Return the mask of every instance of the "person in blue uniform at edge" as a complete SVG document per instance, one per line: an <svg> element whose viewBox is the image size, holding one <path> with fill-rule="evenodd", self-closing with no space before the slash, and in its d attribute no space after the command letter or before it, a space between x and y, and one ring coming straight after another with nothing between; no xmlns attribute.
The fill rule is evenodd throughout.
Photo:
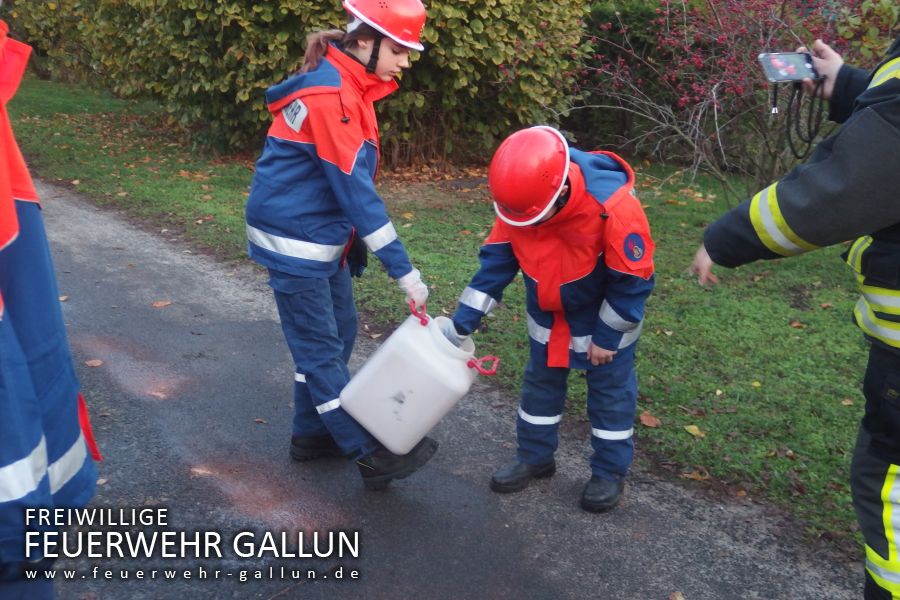
<svg viewBox="0 0 900 600"><path fill-rule="evenodd" d="M250 258L267 268L285 336L295 364L293 432L289 454L297 461L333 456L355 458L366 489L383 489L391 480L406 477L425 464L435 452L438 444L427 436L406 455L395 455L386 450L340 406L340 392L349 380L348 362L357 335L357 313L352 295L351 275L362 275L367 249L378 257L406 295L406 301L424 308L429 291L408 257L373 183L379 160L379 135L373 103L398 89L396 79L410 64L410 50L424 50L419 38L427 15L420 0L346 0L343 4L350 20L346 31L334 30L310 34L302 68L297 73L266 91L266 100L274 118L257 164L246 208Z"/></svg>
<svg viewBox="0 0 900 600"><path fill-rule="evenodd" d="M543 125L515 132L500 144L489 166L489 185L496 217L492 230L480 251L480 268L462 294L445 336L458 344L475 330L483 318L501 301L503 292L521 269L524 276L530 356L525 372L517 418L517 452L514 460L494 472L489 487L498 494L522 491L532 479L553 476L555 469L554 455L567 392L567 378L571 368L586 370L588 390L587 407L592 427L591 476L581 495L581 507L590 512L607 512L618 503L633 456L633 426L637 396L635 350L643 321L645 302L653 287L653 243L645 214L633 192L634 174L627 162L609 152L584 152L570 147L560 131Z"/></svg>
<svg viewBox="0 0 900 600"><path fill-rule="evenodd" d="M821 40L815 42L811 51L817 72L825 78L819 93L830 102L829 119L842 125L837 132L820 142L808 161L709 225L690 268L702 285L719 282L712 266L736 267L757 260L791 256L849 240L854 240L843 256L855 274L863 293L852 316L870 344L868 363L862 387L866 402L851 463L850 481L854 507L865 542L865 600L890 600L900 598L900 435L900 37L891 46L882 62L870 72L844 64L841 56ZM807 92L814 89L811 81L806 81Z"/></svg>
<svg viewBox="0 0 900 600"><path fill-rule="evenodd" d="M50 251L42 219L38 195L14 137L6 107L16 92L32 49L27 44L8 38L8 25L0 19L0 597L4 600L42 600L55 597L52 579L42 576L53 561L26 551L26 534L50 529L25 518L27 509L83 508L94 495L97 473L92 457L99 459L90 430L64 327ZM37 572L37 578L29 578L26 572Z"/></svg>

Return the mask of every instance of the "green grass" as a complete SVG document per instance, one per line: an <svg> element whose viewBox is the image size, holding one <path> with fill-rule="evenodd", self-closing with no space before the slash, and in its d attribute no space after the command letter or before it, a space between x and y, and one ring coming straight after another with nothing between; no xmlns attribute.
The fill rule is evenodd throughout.
<svg viewBox="0 0 900 600"><path fill-rule="evenodd" d="M849 315L856 296L852 275L838 257L843 248L831 248L797 258L753 264L733 271L718 269L723 285L703 289L685 272L706 224L728 208L712 183L701 178L689 185L676 169L638 164L639 189L657 244L657 287L647 306L647 317L638 355L641 396L639 412L648 411L662 422L656 429L637 424L638 460L676 476L707 482L700 484L721 493L765 499L790 511L805 524L809 537L824 536L849 549L857 543L848 488L848 463L863 402L859 387L867 350ZM191 150L189 144L167 133L163 119L149 104L133 105L87 90L28 79L11 106L18 138L37 176L72 185L100 205L120 210L156 230L165 229L220 257L231 260L244 256L243 206L252 173L252 157L217 157ZM477 251L494 218L483 186L464 181L418 182L407 177L389 176L381 185L399 233L431 288L430 313L452 313L457 297L477 267ZM479 354L497 354L504 360L497 381L514 403L528 350L523 319L524 287L519 279L507 291L504 302L475 337ZM376 263L355 286L370 331L385 331L405 317L401 293ZM584 419L584 378L574 373L570 379L569 419ZM693 437L683 427L696 425L706 437Z"/></svg>

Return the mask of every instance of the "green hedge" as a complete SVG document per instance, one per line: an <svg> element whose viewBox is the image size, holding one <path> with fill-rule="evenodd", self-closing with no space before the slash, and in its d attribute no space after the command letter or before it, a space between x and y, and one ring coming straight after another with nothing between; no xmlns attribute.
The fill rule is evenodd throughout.
<svg viewBox="0 0 900 600"><path fill-rule="evenodd" d="M104 85L123 97L159 99L174 120L210 141L230 148L253 147L269 120L262 91L294 70L301 60L306 32L343 25L345 19L337 1L326 3L310 0L265 0L253 3L216 0L62 0L36 3L32 0L11 0L5 9L14 29L47 55L48 67L54 76L73 75ZM537 0L458 0L428 3L429 18L424 34L427 49L404 77L400 93L379 104L387 162L400 163L484 154L508 131L521 125L550 120L564 106L577 61L587 3L550 3Z"/></svg>

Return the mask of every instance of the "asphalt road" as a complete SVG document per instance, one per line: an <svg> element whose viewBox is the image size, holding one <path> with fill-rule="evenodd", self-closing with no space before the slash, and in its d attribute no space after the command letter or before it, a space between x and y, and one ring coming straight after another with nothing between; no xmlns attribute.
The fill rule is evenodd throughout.
<svg viewBox="0 0 900 600"><path fill-rule="evenodd" d="M802 545L789 533L796 529L772 510L749 501L726 502L640 471L631 475L622 506L607 515L585 514L576 503L587 473L588 439L575 428L562 438L557 475L509 497L493 494L486 485L493 468L513 455L515 400L479 383L432 432L441 449L423 470L381 492L365 492L354 464L336 459L298 465L288 458L293 370L264 274L254 267L226 265L193 253L163 232L148 233L84 202L68 190L39 182L71 343L104 459L95 507L167 509L167 531L216 532L222 537L223 558L69 558L58 565L75 573L57 586L62 599L270 598L337 599L563 599L666 600L679 591L685 600L837 600L861 598L861 566L833 555L827 548ZM359 533L358 558L241 557L231 550L231 540L242 531L252 531L259 541L266 532L305 532L307 543L317 531L323 546L329 532ZM375 346L362 338L353 362L356 369ZM100 367L85 366L88 360L102 360ZM179 571L172 580L164 571Z"/></svg>

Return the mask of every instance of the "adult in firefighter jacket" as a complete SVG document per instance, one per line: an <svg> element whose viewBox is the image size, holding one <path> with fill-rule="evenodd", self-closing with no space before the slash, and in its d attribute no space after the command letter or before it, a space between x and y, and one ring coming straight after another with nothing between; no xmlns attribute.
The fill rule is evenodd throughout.
<svg viewBox="0 0 900 600"><path fill-rule="evenodd" d="M586 370L588 388L587 408L592 426L591 478L582 493L581 507L594 512L608 511L618 502L633 455L633 425L637 395L634 356L644 316L644 304L653 287L653 244L647 220L633 190L634 176L629 164L609 152L583 152L570 147L560 132L544 125L517 131L500 144L489 167L489 184L497 217L492 230L480 252L480 268L461 295L448 337L468 336L501 300L503 292L521 269L524 278L530 357L525 373L517 419L518 447L515 460L494 472L490 488L501 493L523 490L531 479L551 476L555 471L554 455L567 392L567 377L571 368Z"/></svg>
<svg viewBox="0 0 900 600"><path fill-rule="evenodd" d="M374 184L379 158L379 136L373 103L399 88L395 79L409 64L409 51L423 49L419 40L426 16L421 0L346 0L344 5L351 19L346 32L336 30L311 34L301 71L266 91L266 100L274 118L257 164L246 208L249 257L268 269L285 336L295 363L292 457L301 461L324 456L349 456L356 459L367 487L382 487L391 479L404 477L425 463L436 450L436 443L428 437L403 458L392 455L341 408L339 394L349 379L348 362L357 333L357 314L352 295L351 271L360 275L367 249L377 256L406 293L407 300L423 307L429 293L417 269L413 268Z"/></svg>
<svg viewBox="0 0 900 600"><path fill-rule="evenodd" d="M895 515L900 514L900 298L900 86L900 38L890 48L887 56L871 73L845 65L840 56L819 39L812 48L818 72L825 75L824 96L830 99L830 119L843 124L838 131L818 145L810 160L709 225L691 268L703 283L718 281L711 271L713 263L732 268L756 260L790 256L853 239L844 257L857 277L862 293L852 316L871 345L864 381L865 408L851 467L851 487L855 509L866 541L866 575L865 596L867 600L900 598L900 524Z"/></svg>
<svg viewBox="0 0 900 600"><path fill-rule="evenodd" d="M65 333L53 268L35 189L13 134L5 107L17 90L31 50L29 46L7 37L8 26L0 20L0 599L52 598L52 581L26 579L24 568L42 567L41 556L25 556L25 532L42 529L34 524L26 525L25 510L29 508L71 508L84 506L93 496L97 474L79 421L86 416Z"/></svg>

